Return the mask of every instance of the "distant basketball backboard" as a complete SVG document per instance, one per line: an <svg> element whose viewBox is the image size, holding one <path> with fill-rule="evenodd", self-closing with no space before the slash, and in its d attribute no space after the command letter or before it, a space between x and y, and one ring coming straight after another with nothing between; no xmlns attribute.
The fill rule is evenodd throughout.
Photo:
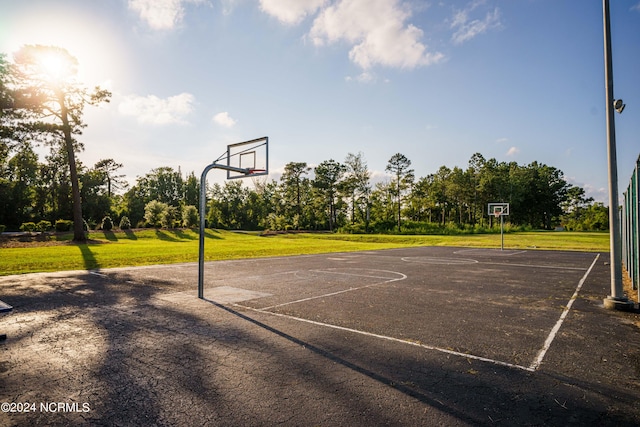
<svg viewBox="0 0 640 427"><path fill-rule="evenodd" d="M493 216L499 217L500 216L505 216L509 215L509 203L489 203L488 206L488 215Z"/></svg>
<svg viewBox="0 0 640 427"><path fill-rule="evenodd" d="M228 167L227 172L227 179L233 179L268 175L268 137L263 137L257 139L228 145L226 162Z"/></svg>

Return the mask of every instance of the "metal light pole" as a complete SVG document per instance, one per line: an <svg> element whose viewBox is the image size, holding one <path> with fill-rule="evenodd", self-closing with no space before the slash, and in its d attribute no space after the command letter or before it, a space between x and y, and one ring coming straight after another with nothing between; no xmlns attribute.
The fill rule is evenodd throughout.
<svg viewBox="0 0 640 427"><path fill-rule="evenodd" d="M608 158L609 188L609 208L610 244L611 295L604 299L604 306L609 309L618 309L625 310L633 307L633 303L624 297L622 282L622 268L620 223L618 209L618 188L614 109L612 59L610 33L609 0L603 0L604 40L606 107L607 148Z"/></svg>

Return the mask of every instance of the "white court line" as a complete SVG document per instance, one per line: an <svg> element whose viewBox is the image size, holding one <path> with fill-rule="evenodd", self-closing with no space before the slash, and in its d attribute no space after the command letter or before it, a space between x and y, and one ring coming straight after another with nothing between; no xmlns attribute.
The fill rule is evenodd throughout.
<svg viewBox="0 0 640 427"><path fill-rule="evenodd" d="M258 309L259 311L268 310L275 308L311 300L321 298L332 296L367 288L378 285L406 279L408 277L402 273L383 270L376 270L379 271L384 271L401 275L401 277L395 278L382 277L363 275L348 273L335 272L323 270L308 270L310 271L323 273L328 272L334 274L341 274L351 276L366 277L370 278L387 279L383 281L359 287L346 289L317 296L310 297L288 302Z"/></svg>
<svg viewBox="0 0 640 427"><path fill-rule="evenodd" d="M554 326L534 361L529 367L525 366L460 352L420 343L377 334L306 319L284 314L267 311L269 309L290 303L258 309L238 304L233 305L244 309L316 325L349 332L385 340L414 346L426 349L469 359L476 360L493 364L526 371L530 372L534 372L540 367L547 352L555 338L566 317L578 295L580 290L594 266L599 258L600 254L597 254L594 260L581 279L575 291L560 317ZM327 295L334 295L356 289L350 289ZM374 285L368 285L357 289L369 287ZM397 280L403 279L394 279L389 282ZM305 299L305 300L312 299L316 297ZM299 302L304 300L294 301Z"/></svg>
<svg viewBox="0 0 640 427"><path fill-rule="evenodd" d="M306 319L284 314L272 312L265 309L257 309L237 304L233 306L275 316L303 322L319 326L345 331L362 335L399 343L406 344L426 349L469 359L476 360L493 364L532 372L536 370L532 368L492 359L437 347L424 344L413 341L405 340L350 328L343 327L326 323Z"/></svg>
<svg viewBox="0 0 640 427"><path fill-rule="evenodd" d="M551 331L544 344L533 363L531 364L530 369L536 371L541 364L547 352L555 338L563 322L577 297L580 290L598 259L600 254L597 255L585 274L579 282L575 291L555 325Z"/></svg>

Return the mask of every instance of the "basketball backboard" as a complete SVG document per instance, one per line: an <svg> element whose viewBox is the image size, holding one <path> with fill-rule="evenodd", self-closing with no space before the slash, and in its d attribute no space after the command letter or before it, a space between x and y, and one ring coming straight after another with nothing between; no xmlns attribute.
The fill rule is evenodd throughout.
<svg viewBox="0 0 640 427"><path fill-rule="evenodd" d="M263 137L257 139L228 145L226 162L229 169L227 169L227 179L233 179L268 175L268 137Z"/></svg>
<svg viewBox="0 0 640 427"><path fill-rule="evenodd" d="M509 203L489 203L488 206L488 214L491 216L505 216L509 215Z"/></svg>

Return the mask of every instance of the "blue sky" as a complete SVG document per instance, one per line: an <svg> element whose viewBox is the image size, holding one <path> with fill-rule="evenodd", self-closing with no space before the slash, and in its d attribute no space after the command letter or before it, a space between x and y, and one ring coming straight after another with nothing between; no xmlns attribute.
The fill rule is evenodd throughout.
<svg viewBox="0 0 640 427"><path fill-rule="evenodd" d="M376 181L384 179L387 160L398 151L409 158L418 178L434 172L442 165L466 168L472 153L525 165L536 160L561 169L570 183L584 187L590 197L607 203L607 176L602 11L601 0L469 0L451 1L343 0L4 0L0 17L0 52L10 54L24 44L50 44L67 48L81 62L80 77L88 86L99 84L113 91L111 104L85 110L86 131L80 138L86 149L78 156L86 166L108 157L124 164L123 171L132 182L155 167L168 166L199 175L205 166L222 154L227 144L269 135L272 178L277 179L288 161L305 162L312 166L329 159L343 161L348 153L362 152ZM611 0L611 9L615 96L628 104L623 114L616 116L618 171L622 188L627 182L640 151L640 0ZM223 182L225 174L213 171L209 181Z"/></svg>

